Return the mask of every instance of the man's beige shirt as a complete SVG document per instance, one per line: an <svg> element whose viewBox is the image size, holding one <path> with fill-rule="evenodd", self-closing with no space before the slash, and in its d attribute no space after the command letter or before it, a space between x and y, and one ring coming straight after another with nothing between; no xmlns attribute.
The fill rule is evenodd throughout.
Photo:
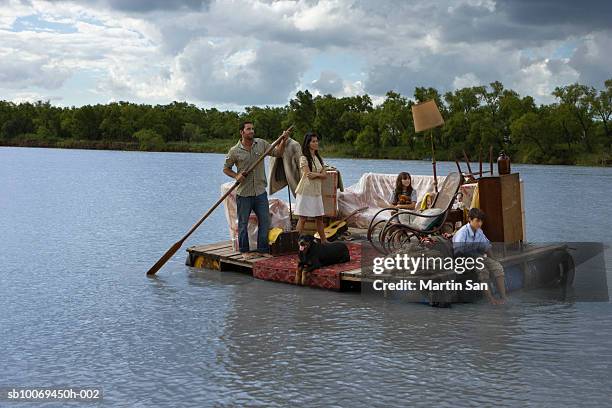
<svg viewBox="0 0 612 408"><path fill-rule="evenodd" d="M245 171L264 154L266 150L271 146L265 139L254 138L253 145L249 151L242 145L241 140L229 150L225 160L224 167L232 169L235 164L238 173ZM237 188L237 194L244 197L260 195L266 191L267 183L265 168L265 160L262 160L251 172ZM277 157L281 157L276 148L272 151L271 155Z"/></svg>

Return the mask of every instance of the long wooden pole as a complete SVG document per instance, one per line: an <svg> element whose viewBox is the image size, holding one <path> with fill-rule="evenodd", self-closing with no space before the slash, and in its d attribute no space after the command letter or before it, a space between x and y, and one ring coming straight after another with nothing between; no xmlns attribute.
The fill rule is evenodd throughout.
<svg viewBox="0 0 612 408"><path fill-rule="evenodd" d="M494 146L490 145L489 152L490 170L490 175L493 176L493 147Z"/></svg>
<svg viewBox="0 0 612 408"><path fill-rule="evenodd" d="M470 175L474 175L473 174L470 164L470 161L465 150L463 150L464 159L465 159L468 169Z"/></svg>
<svg viewBox="0 0 612 408"><path fill-rule="evenodd" d="M433 136L433 131L434 130L430 129L431 144L432 152L432 164L433 168L434 184L435 192L438 193L438 189L437 174L436 167L435 152Z"/></svg>
<svg viewBox="0 0 612 408"><path fill-rule="evenodd" d="M459 173L463 178L463 173L459 163L457 159L458 158L455 158L455 162Z"/></svg>
<svg viewBox="0 0 612 408"><path fill-rule="evenodd" d="M185 241L206 219L240 183L237 180L228 191L196 222L182 238L171 246L166 252L147 272L147 276L153 275L178 251ZM243 172L245 177L277 146L285 136L285 133L289 132L293 127L293 124L268 148L262 156L245 171Z"/></svg>
<svg viewBox="0 0 612 408"><path fill-rule="evenodd" d="M289 184L289 182L287 183L288 195L289 211L290 231L294 230L293 229L292 220L292 211L291 196L291 192Z"/></svg>

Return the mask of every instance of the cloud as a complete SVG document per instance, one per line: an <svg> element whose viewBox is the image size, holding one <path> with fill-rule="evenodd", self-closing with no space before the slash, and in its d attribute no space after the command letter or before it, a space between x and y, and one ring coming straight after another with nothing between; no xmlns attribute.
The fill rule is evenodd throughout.
<svg viewBox="0 0 612 408"><path fill-rule="evenodd" d="M459 44L437 53L422 51L403 65L401 60L391 64L371 66L366 83L366 92L381 95L390 90L394 90L411 97L415 87L421 86L437 88L441 93L468 86L485 85L498 80L507 88L511 88L523 95L531 95L540 103L551 103L554 99L551 94L555 87L569 84L578 81L579 73L568 64L569 59L535 58L526 57L520 50L507 50L490 44L483 43L479 44Z"/></svg>
<svg viewBox="0 0 612 408"><path fill-rule="evenodd" d="M341 77L333 71L328 71L326 70L321 72L320 77L316 80L312 81L312 87L317 90L322 94L336 94L340 93L343 89L343 81Z"/></svg>
<svg viewBox="0 0 612 408"><path fill-rule="evenodd" d="M120 99L151 103L166 103L178 98L203 105L242 106L246 105L284 104L297 89L311 89L314 93L344 96L367 92L376 100L392 89L411 97L416 86L434 86L442 91L500 80L506 87L535 96L538 102L551 101L550 91L556 86L578 81L599 87L610 75L612 26L607 19L612 13L612 2L586 0L581 2L544 0L454 0L426 1L308 0L286 1L244 0L221 1L197 0L134 0L40 1L0 0L0 90L5 98L17 98L17 93L46 94L45 90L64 96L63 103L79 105L84 92L102 102Z"/></svg>
<svg viewBox="0 0 612 408"><path fill-rule="evenodd" d="M215 101L242 105L263 104L285 104L292 91L298 86L301 74L306 68L307 59L304 53L281 44L267 43L258 45L254 42L248 40L217 43L204 39L191 42L177 58L176 63L175 80L183 82L185 96L205 101Z"/></svg>
<svg viewBox="0 0 612 408"><path fill-rule="evenodd" d="M501 79L508 79L507 72L512 70L511 65L516 70L519 65L519 52L505 52L487 44L473 45L459 44L451 46L441 46L434 51L425 47L413 50L409 53L389 52L395 56L380 64L372 63L369 68L366 83L366 92L380 95L392 90L408 95L412 95L416 86L435 87L441 91L454 89L453 83L456 78L469 78L471 83L477 82L486 83Z"/></svg>
<svg viewBox="0 0 612 408"><path fill-rule="evenodd" d="M200 10L209 6L211 0L92 0L88 1L91 5L104 6L116 10L126 12L144 13L161 10L165 11L172 10Z"/></svg>
<svg viewBox="0 0 612 408"><path fill-rule="evenodd" d="M575 50L569 61L569 65L579 73L577 80L581 83L596 87L601 89L605 80L612 78L612 30L595 32L587 36Z"/></svg>
<svg viewBox="0 0 612 408"><path fill-rule="evenodd" d="M473 72L469 72L462 75L456 76L453 81L452 85L454 89L458 89L472 87L480 85L480 81Z"/></svg>
<svg viewBox="0 0 612 408"><path fill-rule="evenodd" d="M23 3L21 1L11 0L0 0L0 30L6 29L10 29L18 17L29 14L32 9L29 4Z"/></svg>
<svg viewBox="0 0 612 408"><path fill-rule="evenodd" d="M39 101L49 101L54 104L61 103L63 98L60 96L55 96L47 94L34 92L30 92L26 91L27 92L16 92L13 99L14 103L27 102L33 103Z"/></svg>
<svg viewBox="0 0 612 408"><path fill-rule="evenodd" d="M345 97L358 95L362 95L365 93L363 81L359 80L353 81L342 78L339 74L333 71L325 70L320 73L320 77L304 87L300 87L301 90L305 89L309 89L313 95L332 95L336 97Z"/></svg>
<svg viewBox="0 0 612 408"><path fill-rule="evenodd" d="M529 62L521 67L514 76L512 81L513 89L523 95L529 95L535 98L535 100L541 103L551 103L556 100L551 94L557 86L563 86L577 81L578 77L578 73L567 64L567 60L544 59Z"/></svg>
<svg viewBox="0 0 612 408"><path fill-rule="evenodd" d="M594 30L608 29L611 27L610 18L612 14L612 2L605 0L583 0L579 1L571 0L498 0L495 6L510 20L530 27L553 26L559 28L563 26L569 26L573 34L590 32Z"/></svg>
<svg viewBox="0 0 612 408"><path fill-rule="evenodd" d="M29 53L10 48L3 48L0 48L0 58L3 62L0 65L0 83L4 89L25 89L33 86L50 90L59 89L70 74L64 67L59 66L50 58L36 54Z"/></svg>
<svg viewBox="0 0 612 408"><path fill-rule="evenodd" d="M449 6L446 13L439 14L436 19L441 29L442 36L445 42L489 42L501 40L512 42L514 47L526 47L544 45L547 41L564 40L571 36L585 35L593 31L610 28L610 17L612 13L612 2L605 0L588 0L579 2L572 0L500 0L496 1L471 1Z"/></svg>

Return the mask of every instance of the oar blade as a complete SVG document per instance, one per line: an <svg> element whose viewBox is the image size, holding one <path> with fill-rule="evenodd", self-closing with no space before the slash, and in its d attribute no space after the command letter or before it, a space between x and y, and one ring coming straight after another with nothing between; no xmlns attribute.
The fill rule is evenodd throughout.
<svg viewBox="0 0 612 408"><path fill-rule="evenodd" d="M158 270L162 268L165 263L179 250L182 245L183 241L178 241L150 268L147 272L147 276L156 274Z"/></svg>

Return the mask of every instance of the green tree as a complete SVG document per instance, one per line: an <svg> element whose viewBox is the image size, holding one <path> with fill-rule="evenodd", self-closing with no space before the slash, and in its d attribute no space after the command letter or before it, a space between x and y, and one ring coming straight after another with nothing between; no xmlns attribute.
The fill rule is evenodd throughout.
<svg viewBox="0 0 612 408"><path fill-rule="evenodd" d="M282 128L283 122L286 116L286 108L275 108L267 106L264 108L253 106L245 109L248 118L254 122L257 136L269 140L275 139L281 134L284 129Z"/></svg>
<svg viewBox="0 0 612 408"><path fill-rule="evenodd" d="M313 128L326 142L338 143L343 141L345 129L343 127L340 119L345 111L345 100L336 98L331 95L327 95L323 96L317 96L314 100L316 114Z"/></svg>
<svg viewBox="0 0 612 408"><path fill-rule="evenodd" d="M100 111L93 106L89 105L86 105L74 110L73 108L71 118L63 121L62 126L68 127L74 138L84 140L100 140L102 134L100 130L100 126L103 119Z"/></svg>
<svg viewBox="0 0 612 408"><path fill-rule="evenodd" d="M213 138L224 139L239 139L239 126L241 119L238 113L234 112L226 112L220 111L215 108L212 108L205 111L205 123L203 128L206 134Z"/></svg>
<svg viewBox="0 0 612 408"><path fill-rule="evenodd" d="M601 122L604 130L604 139L609 149L612 148L612 127L610 123L612 115L612 78L605 81L605 89L600 91L596 96L592 94L588 96L588 100L592 107L592 111Z"/></svg>
<svg viewBox="0 0 612 408"><path fill-rule="evenodd" d="M191 123L184 123L182 130L182 139L189 142L196 143L205 141L205 135L203 129L199 126L195 124Z"/></svg>
<svg viewBox="0 0 612 408"><path fill-rule="evenodd" d="M104 108L104 119L101 121L99 130L100 130L102 138L108 140L122 140L126 138L126 134L124 133L124 129L121 122L121 106L116 103L111 103Z"/></svg>
<svg viewBox="0 0 612 408"><path fill-rule="evenodd" d="M164 145L165 145L163 137L155 131L151 129L142 129L135 133L134 136L140 143L140 150L150 151L159 150L163 149Z"/></svg>
<svg viewBox="0 0 612 408"><path fill-rule="evenodd" d="M289 102L288 123L294 125L294 135L301 135L314 128L316 116L316 107L311 93L307 90L305 91L299 91L296 93L296 97Z"/></svg>
<svg viewBox="0 0 612 408"><path fill-rule="evenodd" d="M30 128L22 119L18 118L13 119L9 119L4 122L0 131L0 136L4 139L10 139L14 138L23 133L27 133L26 129Z"/></svg>
<svg viewBox="0 0 612 408"><path fill-rule="evenodd" d="M582 85L576 83L568 86L555 88L553 95L559 99L564 113L568 113L578 125L580 129L579 139L584 143L590 153L593 149L590 131L593 125L593 107L590 102L595 98L595 89Z"/></svg>
<svg viewBox="0 0 612 408"><path fill-rule="evenodd" d="M379 138L377 134L373 128L368 125L363 131L359 133L357 137L355 142L355 146L358 152L368 157L373 157L373 153L378 151L379 142Z"/></svg>
<svg viewBox="0 0 612 408"><path fill-rule="evenodd" d="M547 116L545 112L528 112L513 122L511 128L512 139L521 146L521 151L524 155L525 161L532 162L540 162L548 160L553 148L554 140L550 131L550 127Z"/></svg>
<svg viewBox="0 0 612 408"><path fill-rule="evenodd" d="M379 114L381 133L381 147L391 147L400 145L402 143L408 143L410 149L414 149L414 129L411 112L411 105L406 98L390 90L386 95L385 101L381 104Z"/></svg>
<svg viewBox="0 0 612 408"><path fill-rule="evenodd" d="M421 103L433 99L438 107L441 113L445 116L445 106L442 100L440 93L435 88L429 87L428 88L424 87L416 87L414 93L414 97L417 103Z"/></svg>
<svg viewBox="0 0 612 408"><path fill-rule="evenodd" d="M185 102L174 102L163 105L137 104L123 101L114 103L64 108L52 106L49 102L19 103L0 101L0 137L5 144L43 144L65 146L89 146L88 142L107 141L138 142L142 149L157 150L166 148L166 142L196 143L210 139L237 140L239 122L246 119L254 120L258 137L274 140L287 125L296 124L295 136L300 139L304 132L311 129L318 131L334 151L346 154L353 152L362 157L422 158L431 154L428 134L415 136L411 113L412 101L393 91L389 92L383 102L375 108L368 94L338 98L328 95L314 97L308 90L297 92L285 107L248 107L242 112L203 109ZM612 150L612 78L602 90L577 84L557 88L553 94L557 99L554 104L536 106L532 97L520 95L496 81L486 86L468 87L445 93L443 98L435 88L417 87L414 91L414 101L436 100L446 124L433 130L437 158L450 158L464 150L473 158L492 145L497 149L503 146L518 160L541 163L596 163ZM115 143L102 143L111 148Z"/></svg>
<svg viewBox="0 0 612 408"><path fill-rule="evenodd" d="M448 92L443 96L448 106L448 112L446 121L442 131L442 147L456 146L460 146L459 150L467 148L466 144L470 131L472 122L474 121L480 105L480 99L477 93L478 88L474 87L469 87L456 90L453 92Z"/></svg>

